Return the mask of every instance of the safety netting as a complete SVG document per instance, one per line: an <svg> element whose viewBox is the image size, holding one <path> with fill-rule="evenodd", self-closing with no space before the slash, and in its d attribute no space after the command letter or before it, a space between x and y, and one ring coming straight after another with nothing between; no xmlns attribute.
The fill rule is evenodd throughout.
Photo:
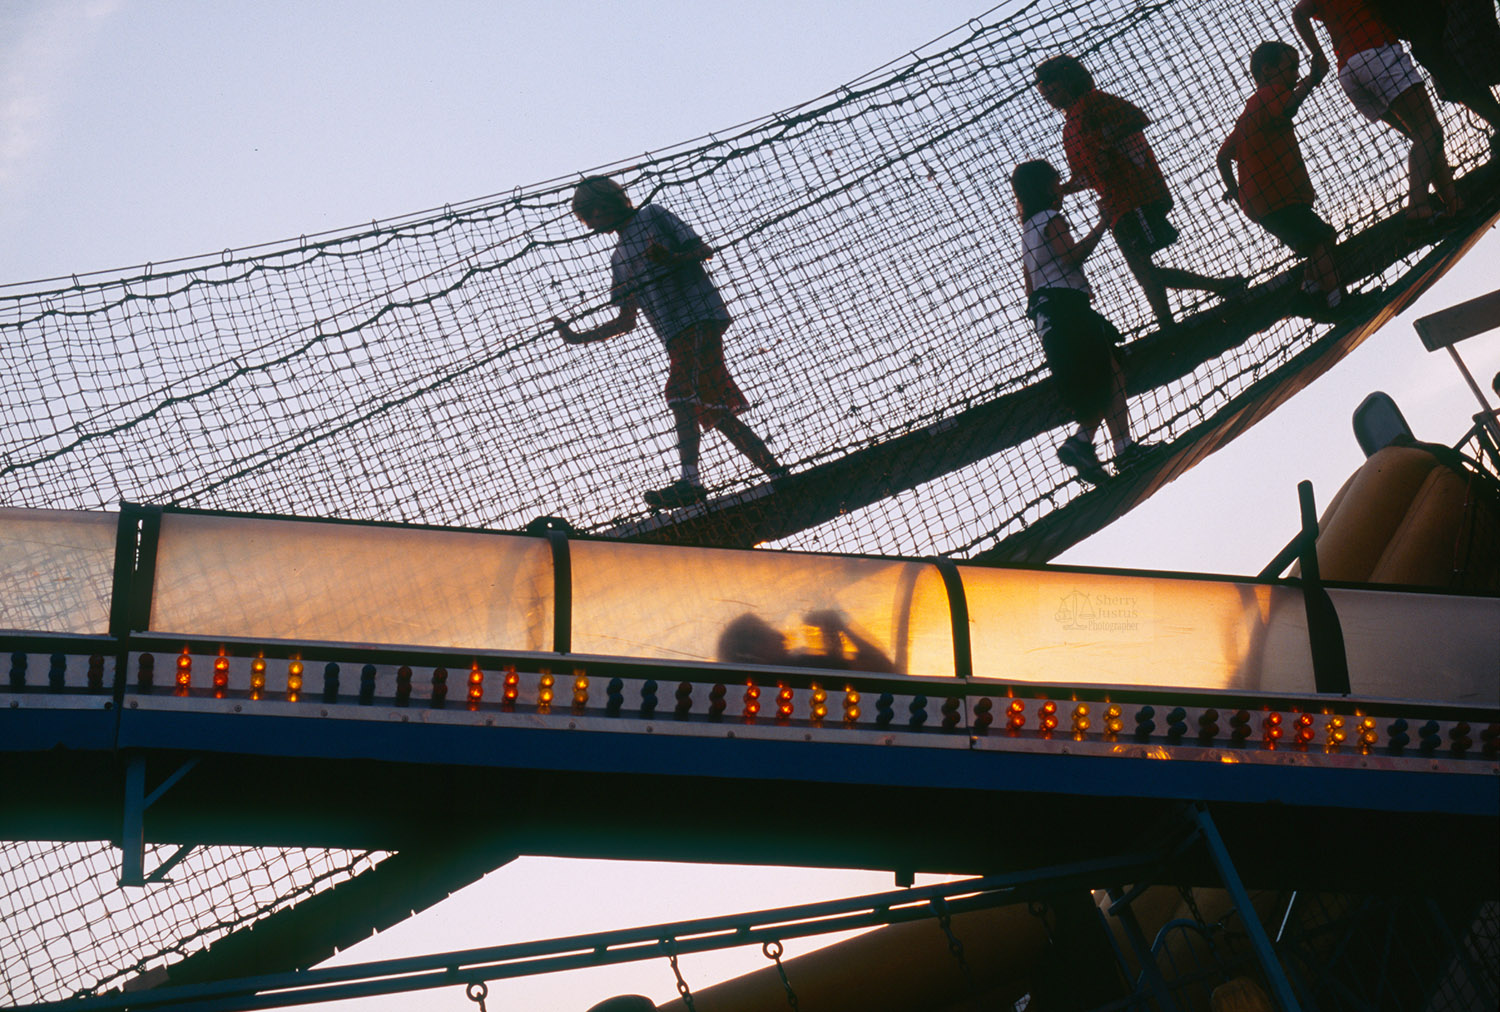
<svg viewBox="0 0 1500 1012"><path fill-rule="evenodd" d="M109 843L23 841L0 843L0 1004L16 1006L96 994L122 987L148 986L169 966L202 951L219 939L372 869L387 855L383 852L267 847L191 847L159 881L130 889L119 884L120 850ZM147 845L147 869L159 868L179 854L177 846Z"/></svg>
<svg viewBox="0 0 1500 1012"><path fill-rule="evenodd" d="M1173 308L1189 336L1232 322L1240 304L1298 282L1296 255L1224 199L1214 156L1254 88L1245 67L1263 39L1297 41L1286 0L1210 3L1191 0L1005 3L929 45L814 101L685 145L597 168L622 184L638 206L652 201L688 222L715 251L707 269L735 319L725 338L729 367L752 403L742 420L765 438L795 480L774 486L715 432L705 435L702 471L710 495L694 539L734 544L740 533L714 530L715 504L753 496L782 521L762 526L755 540L827 550L965 554L986 548L1089 489L1055 452L1073 425L1053 402L1020 275L1021 229L1008 180L1014 165L1038 157L1063 167L1062 116L1039 97L1034 68L1047 56L1076 55L1103 89L1144 109L1181 238L1157 262L1254 285L1247 297L1178 291ZM649 326L591 346L564 345L548 321L558 315L585 329L612 318L610 257L616 237L589 233L568 206L579 174L364 227L126 270L0 288L0 503L90 509L126 500L261 512L512 528L549 514L592 532L639 533L672 520L652 517L641 496L677 476L673 422L662 395L668 356ZM1402 213L1409 142L1360 116L1330 76L1297 113L1297 127L1322 215L1348 244ZM1282 311L1253 333L1177 355L1130 399L1131 425L1138 438L1168 443L1289 362L1329 327ZM1163 336L1114 239L1106 237L1087 265L1099 310L1135 345ZM1385 256L1366 257L1351 289L1379 292L1444 232L1403 228ZM1439 106L1449 160L1464 178L1489 158L1485 132L1462 105ZM943 432L952 465L904 470L877 451L914 432ZM878 492L807 510L840 490L794 478L845 461L841 482L878 484ZM1098 218L1091 194L1065 202L1076 239ZM1030 392L1041 396L998 422L982 408Z"/></svg>

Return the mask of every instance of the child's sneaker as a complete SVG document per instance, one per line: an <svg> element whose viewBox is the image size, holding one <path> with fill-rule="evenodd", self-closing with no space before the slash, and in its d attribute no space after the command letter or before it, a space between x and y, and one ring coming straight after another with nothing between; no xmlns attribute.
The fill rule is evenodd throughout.
<svg viewBox="0 0 1500 1012"><path fill-rule="evenodd" d="M644 493L644 500L649 507L658 509L680 508L706 500L706 490L701 486L683 479L679 479L659 490L651 490Z"/></svg>
<svg viewBox="0 0 1500 1012"><path fill-rule="evenodd" d="M1057 454L1060 461L1078 472L1081 477L1095 485L1103 484L1109 476L1099 460L1092 444L1075 434L1058 446Z"/></svg>
<svg viewBox="0 0 1500 1012"><path fill-rule="evenodd" d="M1151 457L1160 444L1152 443L1132 442L1115 456L1115 465L1120 471L1128 470L1142 465Z"/></svg>

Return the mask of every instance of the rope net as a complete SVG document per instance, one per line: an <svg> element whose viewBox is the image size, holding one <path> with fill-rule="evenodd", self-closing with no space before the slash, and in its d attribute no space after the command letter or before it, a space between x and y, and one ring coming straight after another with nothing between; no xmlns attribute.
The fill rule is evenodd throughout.
<svg viewBox="0 0 1500 1012"><path fill-rule="evenodd" d="M1165 333L1113 237L1087 259L1094 309L1123 333L1134 436L1169 443L1219 415L1256 382L1288 372L1334 325L1287 314L1302 278L1299 256L1224 200L1215 157L1254 88L1244 68L1262 40L1296 41L1288 0L1037 0L1004 4L920 50L812 102L686 144L602 167L635 201L672 210L714 249L707 271L734 320L724 339L729 368L751 403L742 418L793 475L775 487L718 433L704 438L702 472L711 502L696 507L695 540L907 555L979 553L1085 495L1089 485L1056 454L1075 422L1056 400L1021 278L1022 231L1008 179L1019 162L1045 158L1068 176L1061 115L1037 93L1035 67L1061 53L1081 59L1099 88L1143 108L1181 238L1157 259L1219 280L1243 275L1253 287L1241 298L1189 290L1172 295L1180 327ZM566 345L548 322L556 315L585 330L613 319L611 255L616 239L584 229L569 204L580 175L339 232L120 271L0 287L0 504L89 510L128 501L256 512L512 529L554 514L589 532L650 533L654 518L641 496L676 476L674 419L661 397L669 359L649 324L600 344ZM112 884L116 861L107 845L0 844L0 962L7 1005L97 992L184 956L302 897L355 876L379 854L210 847L193 852L166 882L129 895ZM1352 254L1340 263L1343 285L1373 295L1396 281L1455 225L1404 226L1408 141L1360 116L1332 79L1311 91L1295 120L1320 212ZM1462 105L1440 104L1447 159L1480 206L1495 193L1480 171L1490 152L1478 119ZM770 535L749 537L713 506L759 496ZM1089 193L1065 201L1071 240L1083 240L1098 216ZM937 461L922 444L901 441L919 433L947 439Z"/></svg>
<svg viewBox="0 0 1500 1012"><path fill-rule="evenodd" d="M673 417L662 398L668 358L650 325L587 347L564 344L548 321L558 315L582 330L612 319L610 255L617 237L585 230L570 208L574 177L355 229L152 266L0 289L0 502L16 506L98 508L125 500L205 508L514 529L541 515L560 515L584 531L627 534L653 522L641 494L677 476ZM1035 65L1059 53L1078 57L1100 87L1143 108L1182 238L1157 260L1222 279L1242 274L1261 292L1300 280L1297 255L1224 200L1214 157L1253 88L1245 69L1252 49L1267 38L1296 42L1287 0L1211 3L1183 0L1007 3L917 52L808 104L668 150L602 167L641 206L651 201L682 218L715 250L707 270L734 319L724 339L730 369L752 404L741 418L795 475L878 448L905 433L948 426L986 443L977 459L802 521L771 524L772 545L839 551L964 554L981 550L1083 494L1090 486L1056 456L1072 420L1053 408L997 434L965 413L1012 393L1051 389L1020 277L1021 230L1008 178L1018 162L1044 157L1067 174L1061 115L1038 96ZM1329 75L1295 117L1321 214L1345 241L1402 212L1410 143L1360 116ZM1288 316L1130 397L1135 437L1169 443L1315 342L1328 326ZM702 478L712 499L697 540L733 544L741 535L714 527L711 505L729 493L764 495L772 512L815 494L809 482L783 495L717 432L703 437ZM1159 328L1114 239L1107 236L1087 263L1096 310L1123 332L1128 349ZM1449 162L1465 177L1489 156L1484 130L1463 105L1440 105ZM1345 284L1377 292L1443 235L1433 226ZM1201 290L1172 294L1184 331L1229 318L1237 304ZM1074 240L1098 219L1092 193L1066 199Z"/></svg>
<svg viewBox="0 0 1500 1012"><path fill-rule="evenodd" d="M103 843L0 842L0 1002L13 1006L91 995L130 984L147 986L162 969L200 951L229 934L373 868L386 853L292 848L206 847L195 849L173 867L166 880L136 890L119 887L119 849ZM147 845L147 868L157 867L173 856L176 847Z"/></svg>

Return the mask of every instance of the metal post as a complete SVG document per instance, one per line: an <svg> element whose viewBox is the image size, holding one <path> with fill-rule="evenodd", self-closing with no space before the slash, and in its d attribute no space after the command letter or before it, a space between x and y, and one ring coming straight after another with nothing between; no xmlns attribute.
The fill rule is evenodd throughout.
<svg viewBox="0 0 1500 1012"><path fill-rule="evenodd" d="M1346 653L1337 612L1322 583L1317 554L1318 521L1311 482L1304 480L1297 485L1303 528L1300 562L1302 567L1303 593L1316 690L1320 693L1347 695L1351 692Z"/></svg>
<svg viewBox="0 0 1500 1012"><path fill-rule="evenodd" d="M145 848L144 837L144 812L190 772L199 763L196 757L186 760L153 791L146 793L146 759L139 755L132 755L127 759L125 773L122 838L121 886L144 886L150 881L158 881L192 849L192 845L185 846L148 877L144 871Z"/></svg>
<svg viewBox="0 0 1500 1012"><path fill-rule="evenodd" d="M1302 1008L1295 995L1238 874L1206 806L1200 803L1193 806L1193 817L1228 893L1240 913L1253 947L1261 963L1274 997L1283 1012L1302 1012Z"/></svg>
<svg viewBox="0 0 1500 1012"><path fill-rule="evenodd" d="M552 558L554 579L554 615L553 648L555 652L563 654L571 653L572 600L572 573L570 548L566 529L551 527L546 530Z"/></svg>
<svg viewBox="0 0 1500 1012"><path fill-rule="evenodd" d="M1130 900L1142 890L1139 886L1126 897L1118 887L1112 887L1107 890L1111 900L1110 915L1118 918L1141 966L1141 975L1161 1012L1180 1012L1173 998L1157 963L1151 945L1146 939L1137 919L1129 904Z"/></svg>
<svg viewBox="0 0 1500 1012"><path fill-rule="evenodd" d="M970 620L965 590L956 566L951 560L935 558L931 560L943 581L949 603L956 677L966 680L972 676L972 651L969 627Z"/></svg>
<svg viewBox="0 0 1500 1012"><path fill-rule="evenodd" d="M124 886L145 886L144 865L144 834L143 821L146 804L145 793L146 767L145 759L140 756L130 756L126 762L124 788L123 820L121 841L122 853L120 884Z"/></svg>

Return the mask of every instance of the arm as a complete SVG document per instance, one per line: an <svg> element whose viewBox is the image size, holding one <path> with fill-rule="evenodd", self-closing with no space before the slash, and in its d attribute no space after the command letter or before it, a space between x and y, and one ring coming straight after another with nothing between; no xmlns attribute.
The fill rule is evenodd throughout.
<svg viewBox="0 0 1500 1012"><path fill-rule="evenodd" d="M1080 268L1100 242L1107 226L1103 217L1083 238L1075 242L1063 217L1059 214L1049 222L1044 233L1054 260L1069 268Z"/></svg>
<svg viewBox="0 0 1500 1012"><path fill-rule="evenodd" d="M1226 202L1236 202L1239 196L1237 180L1234 171L1232 146L1236 135L1232 134L1221 147L1217 155L1217 164L1225 189L1222 199Z"/></svg>
<svg viewBox="0 0 1500 1012"><path fill-rule="evenodd" d="M1312 24L1313 0L1300 0L1293 11L1293 21L1298 33L1312 54L1312 60L1310 80L1319 81L1328 72L1329 64Z"/></svg>
<svg viewBox="0 0 1500 1012"><path fill-rule="evenodd" d="M713 256L714 250L705 243L690 226L669 211L656 205L650 205L642 212L649 214L654 236L645 250L645 258L657 267L675 268L705 261Z"/></svg>
<svg viewBox="0 0 1500 1012"><path fill-rule="evenodd" d="M1118 96L1103 92L1095 92L1090 105L1083 116L1081 125L1094 146L1105 148L1117 146L1124 138L1143 131L1151 123L1149 116L1138 106Z"/></svg>
<svg viewBox="0 0 1500 1012"><path fill-rule="evenodd" d="M1314 70L1306 77L1299 81L1292 91L1290 100L1282 114L1289 120L1293 118L1314 87L1321 82L1327 71L1327 64L1325 59L1320 69L1317 65L1315 60Z"/></svg>
<svg viewBox="0 0 1500 1012"><path fill-rule="evenodd" d="M853 631L841 613L832 609L810 613L803 618L806 623L819 629L827 653L819 659L833 667L845 667L842 640L847 638L854 655L848 659L847 666L856 670L880 672L894 672L894 665L881 649Z"/></svg>
<svg viewBox="0 0 1500 1012"><path fill-rule="evenodd" d="M662 267L673 268L692 263L706 261L714 255L714 250L699 238L680 249L673 250L660 243L654 242L649 245L645 255L654 264Z"/></svg>
<svg viewBox="0 0 1500 1012"><path fill-rule="evenodd" d="M586 344L605 340L633 330L636 324L638 311L634 299L629 299L622 305L616 318L598 326L584 331L574 331L563 319L556 317L551 318L554 331L558 333L567 344Z"/></svg>

